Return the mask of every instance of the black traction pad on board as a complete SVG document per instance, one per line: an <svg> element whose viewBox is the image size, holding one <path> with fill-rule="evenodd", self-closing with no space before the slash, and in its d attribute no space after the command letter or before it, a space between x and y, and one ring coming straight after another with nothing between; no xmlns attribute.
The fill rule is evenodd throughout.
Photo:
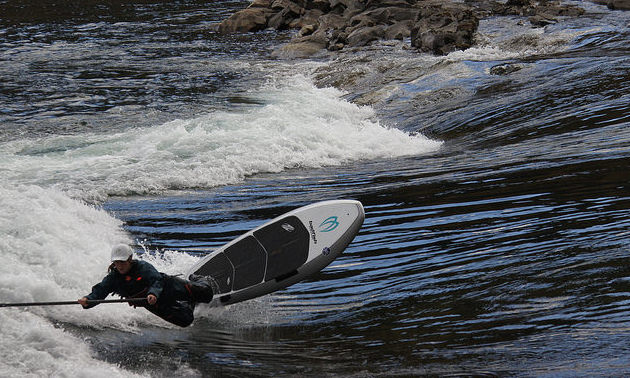
<svg viewBox="0 0 630 378"><path fill-rule="evenodd" d="M299 219L293 215L273 223L255 232L253 234L266 250L268 255L266 276L264 281L269 281L292 272L304 264L308 258L310 233Z"/></svg>

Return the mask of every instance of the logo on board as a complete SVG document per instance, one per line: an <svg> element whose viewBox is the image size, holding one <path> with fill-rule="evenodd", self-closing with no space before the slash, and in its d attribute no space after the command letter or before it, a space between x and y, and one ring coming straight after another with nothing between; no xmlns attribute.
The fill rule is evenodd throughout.
<svg viewBox="0 0 630 378"><path fill-rule="evenodd" d="M338 217L336 216L331 216L322 222L319 226L320 233L321 232L329 232L334 230L339 226Z"/></svg>
<svg viewBox="0 0 630 378"><path fill-rule="evenodd" d="M292 225L288 223L285 223L281 226L285 231L289 232L293 232L295 229Z"/></svg>

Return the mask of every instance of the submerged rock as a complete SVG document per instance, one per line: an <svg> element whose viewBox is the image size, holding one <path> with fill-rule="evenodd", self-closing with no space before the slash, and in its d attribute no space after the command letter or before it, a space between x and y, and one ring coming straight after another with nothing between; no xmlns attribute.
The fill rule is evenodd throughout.
<svg viewBox="0 0 630 378"><path fill-rule="evenodd" d="M501 76L510 74L514 72L520 71L523 67L521 65L509 63L498 65L492 67L489 72L493 75L499 75Z"/></svg>
<svg viewBox="0 0 630 378"><path fill-rule="evenodd" d="M517 15L528 17L531 24L536 27L556 22L556 17L581 15L585 10L573 5L562 4L558 1L535 0L510 0L503 2L487 0L446 1L440 0L254 0L247 8L234 14L219 24L216 29L223 33L259 31L266 28L299 30L295 37L278 51L276 55L292 57L306 57L317 53L321 50L336 51L348 47L361 47L380 40L403 40L409 37L411 45L421 51L442 55L471 47L481 18L493 15ZM609 2L622 3L628 2L621 0L609 0Z"/></svg>

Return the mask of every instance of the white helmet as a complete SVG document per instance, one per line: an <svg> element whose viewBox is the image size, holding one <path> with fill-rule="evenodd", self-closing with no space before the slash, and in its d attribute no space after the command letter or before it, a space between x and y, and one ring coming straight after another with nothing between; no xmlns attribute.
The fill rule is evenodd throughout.
<svg viewBox="0 0 630 378"><path fill-rule="evenodd" d="M111 252L111 261L125 261L129 259L133 254L133 250L128 245L124 244L119 244L114 247Z"/></svg>

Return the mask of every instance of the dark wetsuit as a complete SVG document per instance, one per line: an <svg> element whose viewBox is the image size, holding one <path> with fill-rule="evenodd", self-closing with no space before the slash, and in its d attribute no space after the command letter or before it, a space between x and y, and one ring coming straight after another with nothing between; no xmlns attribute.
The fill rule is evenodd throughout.
<svg viewBox="0 0 630 378"><path fill-rule="evenodd" d="M126 274L120 274L116 269L111 268L107 276L92 288L92 292L86 296L89 300L98 300L105 299L111 292L126 298L146 298L150 293L157 297L156 305L150 305L146 303L140 305L161 318L178 326L185 327L191 324L194 319L193 313L195 306L195 302L210 302L212 295L212 291L208 284L194 282L188 282L180 278L167 275L159 272L149 263L139 260L132 260L131 270ZM85 308L90 308L96 305L92 304Z"/></svg>

